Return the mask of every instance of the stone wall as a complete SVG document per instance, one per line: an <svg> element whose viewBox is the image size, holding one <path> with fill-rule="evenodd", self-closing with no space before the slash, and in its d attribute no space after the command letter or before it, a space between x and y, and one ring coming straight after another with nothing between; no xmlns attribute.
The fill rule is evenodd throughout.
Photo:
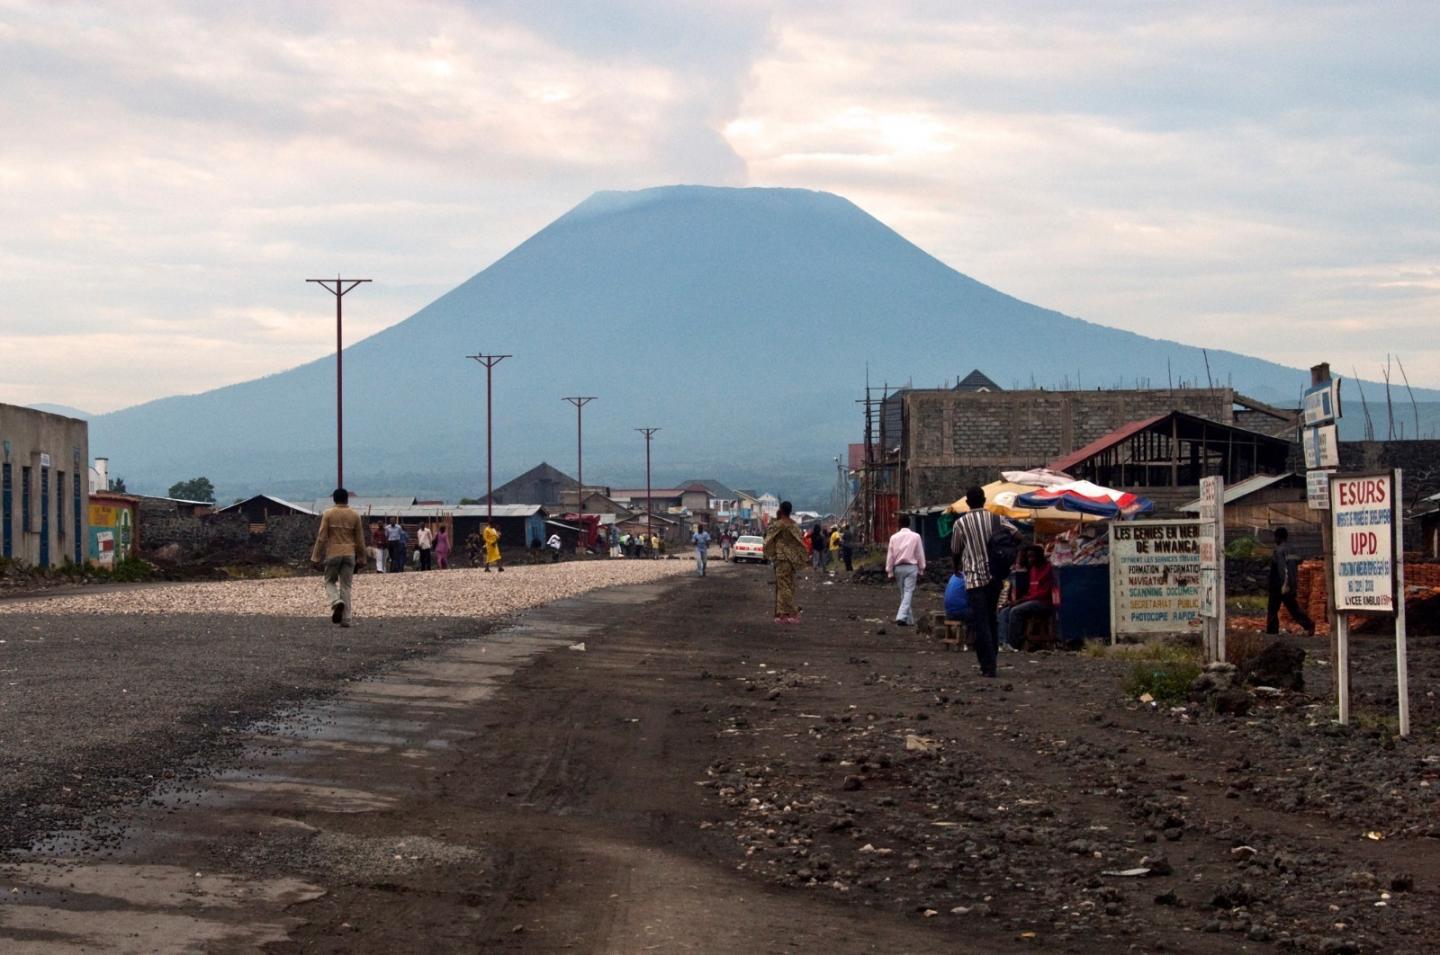
<svg viewBox="0 0 1440 955"><path fill-rule="evenodd" d="M291 515L271 517L262 533L252 533L251 525L239 513L211 514L200 516L186 515L152 502L141 504L138 534L141 556L168 564L276 563L299 564L307 561L319 526L319 516Z"/></svg>
<svg viewBox="0 0 1440 955"><path fill-rule="evenodd" d="M1055 391L967 392L948 390L915 390L904 394L906 431L902 447L906 463L904 506L924 506L954 501L970 483L984 484L999 478L1000 471L1041 466L1126 424L1178 410L1223 423L1233 423L1234 392L1227 388L1207 389L1111 391Z"/></svg>

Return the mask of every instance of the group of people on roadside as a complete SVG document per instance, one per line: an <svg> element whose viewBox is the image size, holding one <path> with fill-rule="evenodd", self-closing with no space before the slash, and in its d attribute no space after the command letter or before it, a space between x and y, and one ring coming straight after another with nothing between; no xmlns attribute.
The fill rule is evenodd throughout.
<svg viewBox="0 0 1440 955"><path fill-rule="evenodd" d="M946 589L946 618L968 622L982 676L996 677L999 650L1019 650L1024 644L1025 623L1029 618L1053 614L1056 585L1053 571L1043 547L1026 543L1014 524L985 509L985 494L977 485L966 492L967 511L958 516L951 527L950 550L953 572ZM901 598L895 621L898 626L909 626L915 623L912 605L915 586L926 565L922 538L910 526L907 517L902 528L892 535L887 551L886 572L900 586ZM1011 584L1009 601L1000 608L1001 594L1008 580Z"/></svg>
<svg viewBox="0 0 1440 955"><path fill-rule="evenodd" d="M848 523L834 525L827 529L818 521L805 536L805 546L809 554L812 567L818 572L834 574L842 561L847 572L853 571L854 535Z"/></svg>
<svg viewBox="0 0 1440 955"><path fill-rule="evenodd" d="M643 533L622 533L619 538L620 557L644 559L661 556L664 552L664 544L662 539L654 533L647 534Z"/></svg>
<svg viewBox="0 0 1440 955"><path fill-rule="evenodd" d="M368 555L373 560L376 571L382 573L403 571L411 564L410 534L397 518L392 518L387 524L371 523ZM413 553L413 561L419 570L448 569L450 565L451 543L445 527L422 524L415 535L416 549Z"/></svg>

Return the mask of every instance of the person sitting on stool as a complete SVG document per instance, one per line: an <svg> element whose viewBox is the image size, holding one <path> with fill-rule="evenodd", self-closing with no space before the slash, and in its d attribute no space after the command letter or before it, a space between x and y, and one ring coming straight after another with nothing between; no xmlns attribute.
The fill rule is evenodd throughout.
<svg viewBox="0 0 1440 955"><path fill-rule="evenodd" d="M1024 550L1028 557L1028 588L1022 598L1017 602L1000 610L998 616L999 645L1004 649L1023 650L1025 623L1029 618L1048 616L1053 612L1054 571L1048 561L1043 548L1037 545L1031 545Z"/></svg>

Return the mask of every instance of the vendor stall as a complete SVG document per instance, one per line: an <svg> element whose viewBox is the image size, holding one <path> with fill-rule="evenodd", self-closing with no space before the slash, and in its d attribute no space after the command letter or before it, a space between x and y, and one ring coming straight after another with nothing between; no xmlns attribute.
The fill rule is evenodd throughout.
<svg viewBox="0 0 1440 955"><path fill-rule="evenodd" d="M1004 479L985 485L986 510L1019 524L1028 525L1036 542L1045 546L1055 573L1058 592L1056 636L1066 645L1077 645L1087 638L1108 638L1111 634L1109 521L1127 519L1154 509L1150 501L1136 495L1073 479L1065 473L1039 469L1026 472L1005 472ZM970 510L963 498L945 509L948 514L961 514Z"/></svg>

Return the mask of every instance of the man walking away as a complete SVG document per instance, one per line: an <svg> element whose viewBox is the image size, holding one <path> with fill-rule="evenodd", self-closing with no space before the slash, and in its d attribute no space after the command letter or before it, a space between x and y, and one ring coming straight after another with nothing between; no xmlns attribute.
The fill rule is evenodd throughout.
<svg viewBox="0 0 1440 955"><path fill-rule="evenodd" d="M846 572L853 572L854 534L849 524L843 525L841 540L841 551Z"/></svg>
<svg viewBox="0 0 1440 955"><path fill-rule="evenodd" d="M434 540L433 535L428 525L422 525L417 534L417 545L419 552L419 570L428 571L432 566L432 551Z"/></svg>
<svg viewBox="0 0 1440 955"><path fill-rule="evenodd" d="M1296 561L1291 555L1288 545L1288 529L1282 525L1275 530L1273 552L1269 572L1266 635L1279 635L1279 609L1283 605L1294 621L1300 625L1308 635L1313 635L1315 627L1314 621L1300 608L1296 596L1297 570Z"/></svg>
<svg viewBox="0 0 1440 955"><path fill-rule="evenodd" d="M911 518L904 517L900 528L890 538L887 550L886 567L887 576L897 581L901 591L901 600L895 619L896 625L911 626L915 623L912 606L912 600L919 574L923 572L926 565L922 538L911 527Z"/></svg>
<svg viewBox="0 0 1440 955"><path fill-rule="evenodd" d="M790 501L781 501L777 516L766 531L763 548L764 555L775 568L775 623L796 624L800 623L799 610L795 602L795 576L798 568L804 565L807 559L804 535L791 517L792 505Z"/></svg>
<svg viewBox="0 0 1440 955"><path fill-rule="evenodd" d="M552 563L558 563L563 547L563 543L559 534L555 531L547 541L546 547L551 553L552 559Z"/></svg>
<svg viewBox="0 0 1440 955"><path fill-rule="evenodd" d="M324 512L311 557L313 564L323 564L325 589L332 608L331 622L349 628L352 602L352 581L357 565L363 567L366 559L366 542L360 516L348 506L348 491L339 487L331 495L335 505Z"/></svg>
<svg viewBox="0 0 1440 955"><path fill-rule="evenodd" d="M982 676L993 678L997 676L997 609L999 594L1008 566L992 566L991 551L993 546L1006 541L1018 543L1019 533L1013 525L984 509L985 497L983 490L973 485L966 493L966 502L970 509L954 522L951 538L951 552L955 571L964 575L968 601L972 610L976 652Z"/></svg>
<svg viewBox="0 0 1440 955"><path fill-rule="evenodd" d="M704 525L698 525L696 532L692 534L692 541L695 547L698 576L706 576L708 552L710 537Z"/></svg>

